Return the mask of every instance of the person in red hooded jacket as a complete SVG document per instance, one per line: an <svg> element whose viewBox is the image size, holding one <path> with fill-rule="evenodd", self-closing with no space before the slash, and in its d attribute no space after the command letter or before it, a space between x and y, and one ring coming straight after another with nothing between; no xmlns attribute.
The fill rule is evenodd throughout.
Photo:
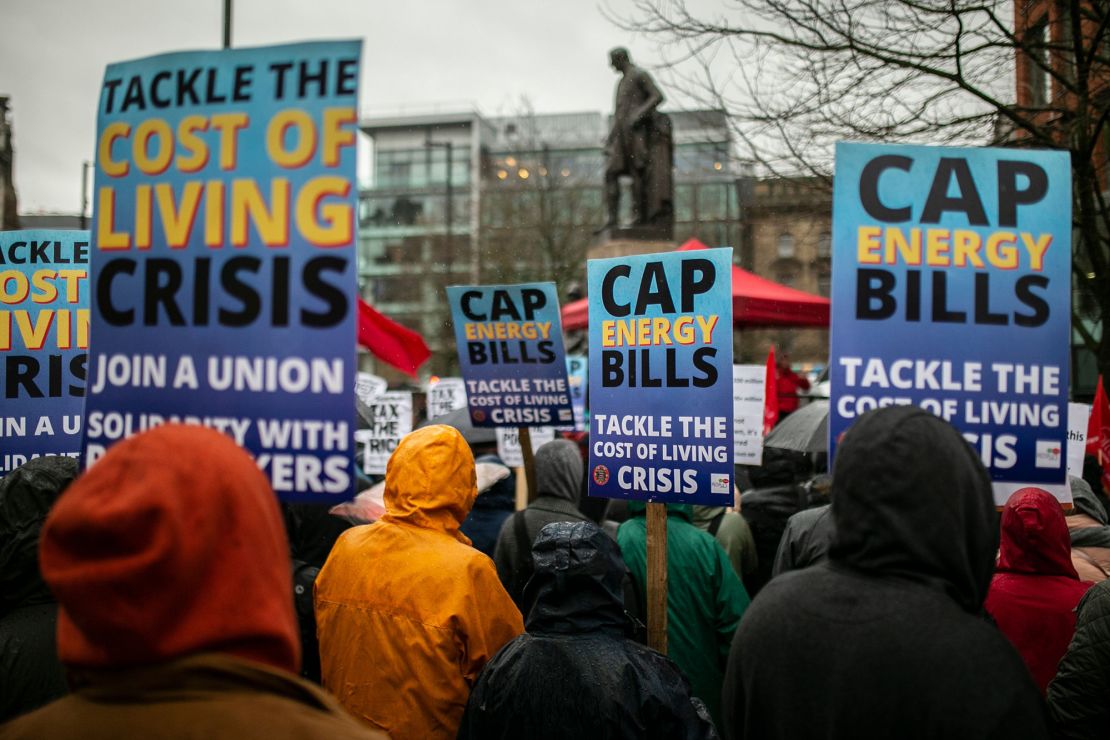
<svg viewBox="0 0 1110 740"><path fill-rule="evenodd" d="M333 697L297 676L301 657L293 600L289 550L275 494L253 460L227 436L207 428L173 424L153 429L116 444L61 496L44 523L39 548L42 576L58 600L57 650L74 693L0 727L0 740L68 738L103 740L118 738L254 738L274 740L309 738L382 738L345 713Z"/></svg>
<svg viewBox="0 0 1110 740"><path fill-rule="evenodd" d="M1060 504L1055 497L1036 487L1021 488L1011 495L1002 512L999 558L984 607L1020 654L1043 695L1075 631L1076 605L1092 584L1080 580L1071 561L1071 547L1068 529Z"/></svg>

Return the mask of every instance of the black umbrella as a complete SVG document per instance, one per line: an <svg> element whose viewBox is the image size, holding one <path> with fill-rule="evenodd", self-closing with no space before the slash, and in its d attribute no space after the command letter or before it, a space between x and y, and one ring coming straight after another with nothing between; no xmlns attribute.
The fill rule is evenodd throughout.
<svg viewBox="0 0 1110 740"><path fill-rule="evenodd" d="M828 452L828 420L829 402L825 400L814 400L789 416L776 426L767 436L764 441L764 446L803 452Z"/></svg>
<svg viewBox="0 0 1110 740"><path fill-rule="evenodd" d="M426 420L419 425L420 428L435 424L441 424L453 427L461 432L466 442L472 446L496 443L497 439L495 428L474 427L471 422L468 408L464 407L432 419Z"/></svg>

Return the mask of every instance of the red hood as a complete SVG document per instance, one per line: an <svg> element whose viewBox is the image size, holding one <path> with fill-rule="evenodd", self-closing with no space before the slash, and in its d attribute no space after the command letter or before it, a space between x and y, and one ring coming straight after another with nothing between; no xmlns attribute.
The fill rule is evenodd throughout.
<svg viewBox="0 0 1110 740"><path fill-rule="evenodd" d="M1078 576L1071 561L1071 543L1065 518L1057 499L1041 489L1029 487L1015 491L1007 502L1002 512L1000 550L997 572L1063 576L1078 580Z"/></svg>
<svg viewBox="0 0 1110 740"><path fill-rule="evenodd" d="M295 672L300 662L298 633L293 608L289 550L276 499L268 483L249 456L225 435L198 426L166 425L119 443L68 488L50 513L42 533L40 548L41 572L60 603L57 646L61 662L77 667L108 668L158 663L196 652L224 652Z"/></svg>

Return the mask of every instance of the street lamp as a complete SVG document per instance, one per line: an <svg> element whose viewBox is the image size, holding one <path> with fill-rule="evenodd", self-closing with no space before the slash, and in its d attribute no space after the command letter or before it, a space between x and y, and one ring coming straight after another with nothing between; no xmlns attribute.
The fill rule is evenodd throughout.
<svg viewBox="0 0 1110 740"><path fill-rule="evenodd" d="M432 131L428 128L425 139L425 147L429 149L440 148L445 149L446 159L446 180L445 185L446 207L446 224L445 239L447 255L448 281L452 279L453 263L453 186L452 175L453 141L437 142L432 140Z"/></svg>

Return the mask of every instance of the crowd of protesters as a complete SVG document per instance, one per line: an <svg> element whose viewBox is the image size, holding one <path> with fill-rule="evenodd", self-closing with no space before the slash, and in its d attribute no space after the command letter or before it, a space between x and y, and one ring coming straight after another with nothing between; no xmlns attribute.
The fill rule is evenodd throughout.
<svg viewBox="0 0 1110 740"><path fill-rule="evenodd" d="M985 467L953 426L925 412L901 406L864 414L842 439L831 476L804 455L768 449L763 467L738 472L741 491L732 510L668 504L667 656L645 646L646 524L643 503L597 505L585 496L584 446L561 438L535 452L535 497L515 512L514 482L488 450L472 448L454 427L432 424L405 436L389 460L384 482L384 513L359 526L318 506L280 504L250 457L223 434L197 427L168 424L119 443L83 475L69 458L37 457L0 482L0 738L123 737L398 738L1102 738L1110 736L1110 536L1106 491L1073 478L1074 511L1036 487L1016 491L998 516ZM475 455L499 474L479 491Z"/></svg>

